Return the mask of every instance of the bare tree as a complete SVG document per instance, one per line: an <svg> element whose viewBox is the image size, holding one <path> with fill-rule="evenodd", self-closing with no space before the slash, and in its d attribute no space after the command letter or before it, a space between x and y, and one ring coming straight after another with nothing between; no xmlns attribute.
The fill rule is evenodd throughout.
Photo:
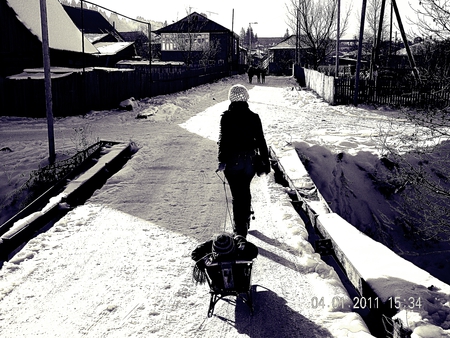
<svg viewBox="0 0 450 338"><path fill-rule="evenodd" d="M376 39L379 27L382 4L382 0L368 0L366 9L365 28L365 39L369 38L371 41L375 41ZM389 20L387 13L388 11L385 10L383 21L382 32L382 40L386 40L388 36Z"/></svg>
<svg viewBox="0 0 450 338"><path fill-rule="evenodd" d="M428 109L424 110L404 110L403 115L410 122L409 126L403 130L384 130L380 132L385 159L390 162L390 175L385 177L386 182L392 186L393 191L399 194L401 203L396 208L399 217L390 221L394 224L402 227L406 235L411 237L415 235L424 240L450 241L450 148L449 144L450 134L450 109ZM395 138L388 136L396 134Z"/></svg>
<svg viewBox="0 0 450 338"><path fill-rule="evenodd" d="M364 39L363 46L364 54L371 55L370 66L370 78L373 79L374 74L380 65L381 67L379 54L387 56L389 52L389 42L388 44L390 30L389 29L390 18L386 9L387 0L368 0L367 2L365 20ZM380 16L384 10L383 17ZM385 6L383 10L383 1ZM379 36L380 41L377 41ZM359 14L361 18L361 13L359 13Z"/></svg>
<svg viewBox="0 0 450 338"><path fill-rule="evenodd" d="M417 15L417 20L411 22L415 24L424 37L433 36L442 39L446 39L450 38L450 2L447 0L421 0L418 7L410 5Z"/></svg>
<svg viewBox="0 0 450 338"><path fill-rule="evenodd" d="M337 37L337 7L338 1L322 0L290 0L290 4L286 4L288 15L288 24L293 32L298 32L298 37L303 49L307 50L307 61L311 67L315 69L324 62L325 58L335 51L335 41ZM345 11L341 11L344 15L341 14L340 27L340 37L344 34L348 26L348 22L350 15L350 8Z"/></svg>
<svg viewBox="0 0 450 338"><path fill-rule="evenodd" d="M205 44L205 43L201 45L201 53L199 57L199 60L201 64L205 67L207 66L210 60L214 60L216 56L221 50L220 42L217 40L212 40L208 43L210 44Z"/></svg>
<svg viewBox="0 0 450 338"><path fill-rule="evenodd" d="M414 7L410 5L416 15L415 21L409 19L409 22L414 24L422 38L422 42L420 50L416 51L416 55L421 59L421 73L425 78L426 81L440 82L446 85L445 89L448 90L448 86L450 75L450 60L449 56L450 50L450 1L446 0L421 0L418 5Z"/></svg>
<svg viewBox="0 0 450 338"><path fill-rule="evenodd" d="M398 136L395 141L387 135L391 132L383 130L384 138L383 147L386 157L396 166L392 171L391 181L400 193L402 203L397 208L399 217L392 221L404 228L406 234L415 234L422 239L440 241L450 241L450 154L449 150L450 130L450 109L442 98L447 91L450 77L450 27L449 23L450 13L450 2L446 0L422 0L419 7L414 8L418 18L416 24L418 28L426 38L415 48L415 56L418 60L421 76L424 81L423 90L427 90L427 86L433 83L441 83L441 91L434 89L435 101L433 105L441 108L428 107L420 110L403 110L402 115L409 123L411 127L402 131L395 131ZM429 35L435 35L432 40Z"/></svg>

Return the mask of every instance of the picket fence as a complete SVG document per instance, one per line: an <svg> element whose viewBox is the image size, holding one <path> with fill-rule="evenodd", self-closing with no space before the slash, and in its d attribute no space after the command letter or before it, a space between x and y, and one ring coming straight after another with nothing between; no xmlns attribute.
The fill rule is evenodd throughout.
<svg viewBox="0 0 450 338"><path fill-rule="evenodd" d="M93 68L82 71L74 71L52 76L52 97L53 113L55 117L82 115L92 110L101 110L118 108L121 101L131 98L139 99L186 90L196 86L212 82L229 75L229 71L224 67L206 67L197 68L167 65L158 67L147 65L132 68ZM38 76L4 78L0 83L0 91L3 97L0 103L0 115L8 116L46 117L44 85L43 76Z"/></svg>
<svg viewBox="0 0 450 338"><path fill-rule="evenodd" d="M358 103L363 103L396 107L431 108L435 108L442 109L450 106L450 94L444 84L431 84L421 85L413 83L403 83L387 79L378 79L377 81L371 80L360 80L359 84L358 99ZM355 78L339 78L335 80L335 93L334 104L349 104L354 103L355 82Z"/></svg>
<svg viewBox="0 0 450 338"><path fill-rule="evenodd" d="M372 80L360 79L357 100L357 104L363 104L383 105L397 107L428 108L435 108L442 109L450 106L450 93L446 88L446 84L430 84L422 85L389 79L379 79L376 81ZM333 105L337 105L354 104L355 90L355 78L348 77L336 78L317 71L303 68L295 66L294 69L294 74L298 81L301 85L313 90L327 102Z"/></svg>

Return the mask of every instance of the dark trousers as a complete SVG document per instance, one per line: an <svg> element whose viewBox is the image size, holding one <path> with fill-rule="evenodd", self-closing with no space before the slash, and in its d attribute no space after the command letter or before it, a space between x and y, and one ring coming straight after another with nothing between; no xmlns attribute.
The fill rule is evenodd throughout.
<svg viewBox="0 0 450 338"><path fill-rule="evenodd" d="M247 155L243 155L238 157L234 160L226 164L224 173L229 185L231 191L232 197L234 223L234 233L238 235L247 236L250 221L251 211L251 197L250 184L255 174L255 170L253 165L251 156Z"/></svg>

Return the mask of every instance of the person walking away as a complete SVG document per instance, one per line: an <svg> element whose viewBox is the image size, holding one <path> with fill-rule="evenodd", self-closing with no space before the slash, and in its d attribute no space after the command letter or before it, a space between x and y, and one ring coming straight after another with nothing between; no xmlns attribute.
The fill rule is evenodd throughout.
<svg viewBox="0 0 450 338"><path fill-rule="evenodd" d="M252 79L255 74L255 70L253 66L250 66L248 69L247 74L248 72L248 79L250 84L252 83Z"/></svg>
<svg viewBox="0 0 450 338"><path fill-rule="evenodd" d="M261 79L263 84L265 83L265 79L267 70L266 68L262 68L261 71Z"/></svg>
<svg viewBox="0 0 450 338"><path fill-rule="evenodd" d="M234 222L233 229L234 234L246 237L250 223L251 209L251 196L250 185L255 173L259 175L271 173L268 150L261 122L259 115L251 111L248 103L249 95L247 89L242 85L238 84L231 87L229 91L229 96L230 104L227 111L223 112L220 122L220 131L218 145L218 151L219 171L223 171L229 185L232 197L233 213Z"/></svg>

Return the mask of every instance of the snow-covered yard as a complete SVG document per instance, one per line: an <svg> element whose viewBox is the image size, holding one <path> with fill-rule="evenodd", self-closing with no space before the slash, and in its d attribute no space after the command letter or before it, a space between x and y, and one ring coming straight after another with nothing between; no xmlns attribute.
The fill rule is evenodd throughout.
<svg viewBox="0 0 450 338"><path fill-rule="evenodd" d="M206 318L209 296L206 286L196 286L191 279L192 263L189 253L196 245L218 231L231 229L226 216L226 205L222 186L214 171L216 164L216 144L220 115L227 107L226 93L231 84L244 83L243 78L234 77L180 93L143 100L137 110L92 112L84 117L70 117L56 120L55 129L59 156L70 154L83 137L117 141L133 141L141 147L130 161L82 206L75 208L51 228L33 239L0 269L0 333L2 337L66 336L113 337L133 336L154 337L184 336L327 337L364 337L370 335L360 316L351 310L353 303L333 268L324 263L309 243L305 225L292 207L284 188L275 183L273 174L255 179L252 186L256 219L252 223L248 239L261 249L253 270L253 283L256 287L255 315L251 317L243 303L218 302L213 318ZM279 149L291 148L295 145L324 159L322 174L327 175L326 166L334 166L336 154L341 153L367 167L373 162L379 150L377 131L395 120L396 112L350 107L331 107L309 91L298 91L293 79L268 77L265 85L250 85L250 108L261 116L268 143ZM13 151L0 153L3 196L23 182L23 174L46 160L46 122L40 119L0 117L0 148L7 147ZM431 299L428 292L423 292L423 306L410 323L416 337L450 337L450 295L443 293L440 299ZM151 112L147 119L135 119L138 113ZM319 299L329 300L326 307L316 306ZM369 190L365 196L368 206L373 195ZM333 299L340 299L342 306L331 303ZM337 191L341 186L325 185Z"/></svg>

